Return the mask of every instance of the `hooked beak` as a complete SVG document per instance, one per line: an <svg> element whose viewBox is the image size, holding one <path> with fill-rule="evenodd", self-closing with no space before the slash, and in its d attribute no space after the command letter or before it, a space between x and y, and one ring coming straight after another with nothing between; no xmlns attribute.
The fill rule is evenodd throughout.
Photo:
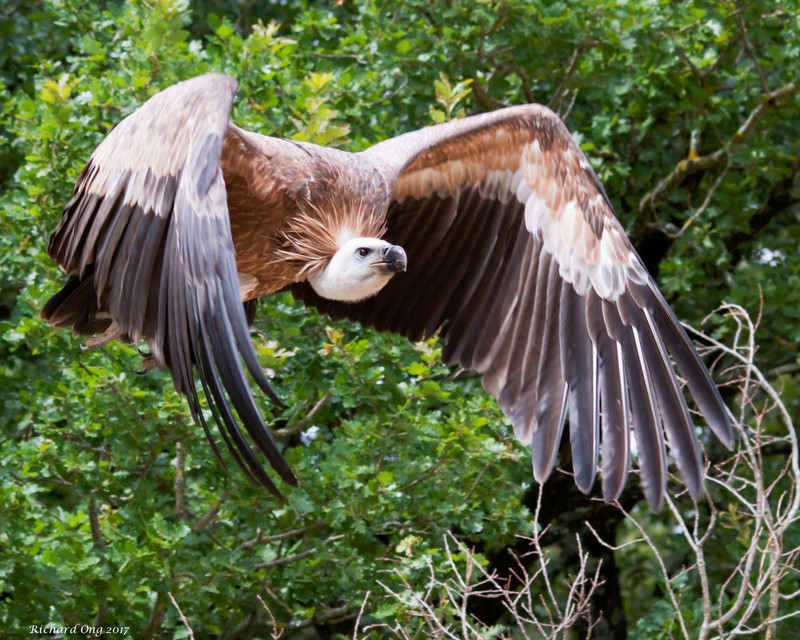
<svg viewBox="0 0 800 640"><path fill-rule="evenodd" d="M385 266L388 271L395 273L405 271L407 267L407 257L405 252L402 247L395 245L388 245L381 250L380 254L382 259L374 264Z"/></svg>

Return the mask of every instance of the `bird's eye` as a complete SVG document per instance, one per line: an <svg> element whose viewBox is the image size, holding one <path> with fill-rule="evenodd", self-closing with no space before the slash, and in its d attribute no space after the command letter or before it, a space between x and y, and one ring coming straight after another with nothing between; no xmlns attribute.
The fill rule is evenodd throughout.
<svg viewBox="0 0 800 640"><path fill-rule="evenodd" d="M363 257L361 258L366 257L371 253L370 249L369 249L365 247L360 247L357 251L358 256Z"/></svg>

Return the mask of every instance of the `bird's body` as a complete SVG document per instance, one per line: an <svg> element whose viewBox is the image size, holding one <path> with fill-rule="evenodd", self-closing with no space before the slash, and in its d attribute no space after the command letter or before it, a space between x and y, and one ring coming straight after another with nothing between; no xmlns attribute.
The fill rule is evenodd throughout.
<svg viewBox="0 0 800 640"><path fill-rule="evenodd" d="M247 132L231 124L225 134L220 164L224 177L238 272L255 278L254 289L247 294L249 298L262 297L307 277L309 273L322 266L346 240L361 237L380 237L385 230L385 219L391 196L387 182L373 163L352 154L311 144L283 140Z"/></svg>
<svg viewBox="0 0 800 640"><path fill-rule="evenodd" d="M81 335L100 333L135 341L145 336L156 362L170 367L178 390L187 395L193 415L207 429L193 384L196 370L223 437L241 466L275 493L279 493L248 446L230 406L285 481L295 481L257 411L241 361L262 389L277 401L256 360L241 303L284 289L335 318L346 317L414 339L440 331L447 344L444 358L479 372L524 443L532 443L534 475L542 482L551 470L568 412L576 482L584 492L591 487L602 447L604 496L611 500L621 492L629 468L629 427L637 434L645 493L654 508L660 507L666 484L665 433L693 496L702 491L702 467L692 422L667 352L671 353L704 417L728 446L733 438L727 415L710 375L627 239L594 172L558 117L539 104L514 107L404 134L356 154L246 132L227 121L237 83L230 78L210 74L181 83L159 93L114 129L92 155L50 243L49 254L69 273L70 281L44 308L41 316L56 326L68 326Z"/></svg>

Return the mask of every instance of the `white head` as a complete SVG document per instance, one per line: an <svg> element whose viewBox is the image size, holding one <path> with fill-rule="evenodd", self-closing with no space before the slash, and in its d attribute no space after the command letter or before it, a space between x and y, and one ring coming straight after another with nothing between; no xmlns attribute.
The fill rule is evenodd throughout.
<svg viewBox="0 0 800 640"><path fill-rule="evenodd" d="M406 270L407 260L405 252L402 248L377 238L361 237L348 240L336 252L324 268L309 275L307 279L317 294L326 299L351 302L359 301L374 295L384 287L395 273Z"/></svg>

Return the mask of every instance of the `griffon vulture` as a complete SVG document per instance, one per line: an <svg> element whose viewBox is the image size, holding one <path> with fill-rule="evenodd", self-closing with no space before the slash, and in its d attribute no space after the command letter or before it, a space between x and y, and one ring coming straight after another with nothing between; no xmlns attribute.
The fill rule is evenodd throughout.
<svg viewBox="0 0 800 640"><path fill-rule="evenodd" d="M410 132L353 153L246 132L228 121L237 81L222 75L203 75L161 91L117 125L91 155L49 244L48 254L70 275L65 287L45 305L40 316L55 327L71 327L76 335L100 335L89 342L146 340L155 364L170 367L176 389L187 396L191 413L220 455L202 412L194 382L196 372L225 443L246 473L280 496L239 427L240 421L283 481L296 484L256 406L244 369L273 401L279 402L260 366L247 328L255 299L283 289L334 318L347 318L417 340L439 330L446 343L444 358L481 373L483 386L496 398L520 440L531 445L534 477L542 483L551 472L567 414L576 486L587 493L593 484L601 448L604 499L615 500L624 486L630 462L630 426L636 434L644 493L653 509L661 507L667 484L666 440L694 499L702 494L703 467L688 407L668 354L672 357L699 409L718 438L730 448L734 437L725 407L706 367L628 240L595 173L558 116L541 104L512 107Z"/></svg>

